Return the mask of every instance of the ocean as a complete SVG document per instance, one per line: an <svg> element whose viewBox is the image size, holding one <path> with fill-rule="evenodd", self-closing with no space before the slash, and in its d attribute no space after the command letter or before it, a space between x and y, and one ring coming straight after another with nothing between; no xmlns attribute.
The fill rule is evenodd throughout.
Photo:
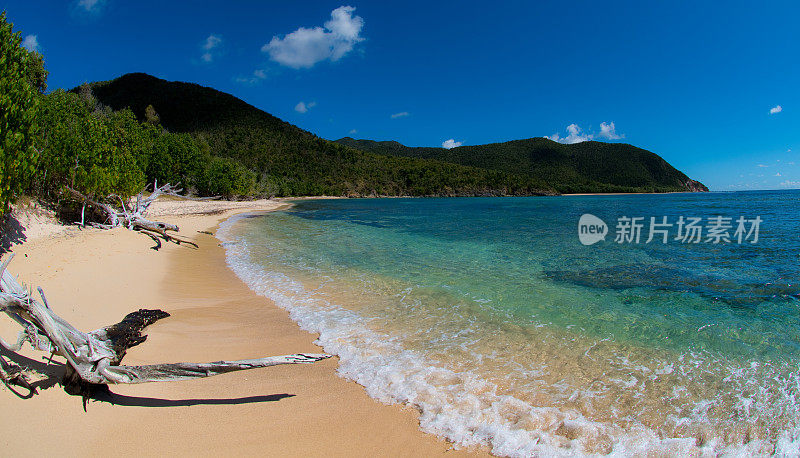
<svg viewBox="0 0 800 458"><path fill-rule="evenodd" d="M302 328L319 333L319 345L340 358L339 375L363 385L370 396L382 402L407 404L420 410L420 429L446 438L458 446L484 445L499 456L599 454L800 454L800 380L797 363L800 351L800 191L757 192L595 196L305 200L284 211L230 219L220 230L230 267L254 290L286 309Z"/></svg>

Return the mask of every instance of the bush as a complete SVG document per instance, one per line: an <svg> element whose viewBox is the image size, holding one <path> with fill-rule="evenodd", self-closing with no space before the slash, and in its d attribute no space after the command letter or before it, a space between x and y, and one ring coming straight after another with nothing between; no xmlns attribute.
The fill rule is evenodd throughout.
<svg viewBox="0 0 800 458"><path fill-rule="evenodd" d="M255 187L256 175L237 161L231 159L218 157L212 157L198 181L197 186L198 192L202 195L218 195L227 198L246 196L251 195Z"/></svg>
<svg viewBox="0 0 800 458"><path fill-rule="evenodd" d="M44 194L51 194L67 184L89 197L104 198L112 193L124 198L137 193L145 185L146 177L145 172L159 132L153 125L139 123L129 109L115 112L99 109L91 98L84 97L59 90L44 97L42 111L39 120L41 127L42 163L38 171L38 187Z"/></svg>
<svg viewBox="0 0 800 458"><path fill-rule="evenodd" d="M21 47L20 32L13 32L13 24L7 22L5 11L0 16L0 214L7 212L11 203L27 188L36 170L38 153L34 146L36 131L35 119L38 107L39 91L44 89L46 73L40 56Z"/></svg>

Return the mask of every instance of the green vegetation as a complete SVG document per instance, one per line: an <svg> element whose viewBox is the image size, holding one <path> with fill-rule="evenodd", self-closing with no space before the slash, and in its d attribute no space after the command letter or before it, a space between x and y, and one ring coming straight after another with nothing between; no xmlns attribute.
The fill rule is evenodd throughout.
<svg viewBox="0 0 800 458"><path fill-rule="evenodd" d="M395 141L378 142L369 140L357 140L347 137L336 141L342 144L373 153L397 156L433 159L485 169L521 174L548 184L561 193L634 192L662 192L696 190L707 190L703 185L693 181L652 152L626 144L610 143L591 141L568 145L555 142L546 138L536 138L484 145L466 146L451 149L424 147L407 147Z"/></svg>
<svg viewBox="0 0 800 458"><path fill-rule="evenodd" d="M28 187L34 175L39 153L34 146L36 131L35 119L38 108L39 96L46 88L46 73L41 56L37 53L32 53L21 47L20 32L13 32L13 25L7 21L5 11L0 16L0 215L4 214L16 197Z"/></svg>
<svg viewBox="0 0 800 458"><path fill-rule="evenodd" d="M212 155L233 161L258 174L254 184L257 194L281 196L304 195L368 196L377 195L524 195L553 193L552 189L540 180L508 172L489 170L424 159L385 156L361 151L319 138L256 108L230 95L195 84L165 81L145 74L137 73L125 75L112 81L90 84L91 92L103 104L115 110L131 109L140 120L149 121L156 116L163 127L171 132L187 133L208 145ZM225 174L218 174L212 181L219 180ZM234 162L228 162L227 167L233 167Z"/></svg>
<svg viewBox="0 0 800 458"><path fill-rule="evenodd" d="M203 195L248 196L253 192L254 174L239 164L227 164L225 160L213 157L207 145L190 135L169 133L153 122L140 122L130 109L114 111L98 102L86 85L72 94L59 90L43 97L41 113L38 118L40 129L41 160L34 187L40 194L56 198L62 186L67 185L90 197L101 198L114 194L123 197L132 196L152 181L181 183Z"/></svg>
<svg viewBox="0 0 800 458"><path fill-rule="evenodd" d="M125 199L153 181L181 183L188 191L200 195L220 195L228 198L309 195L361 196L460 196L537 195L561 192L617 192L686 190L691 180L652 153L629 145L589 142L566 146L542 138L448 150L441 148L409 148L395 142L375 142L347 138L331 143L224 93L195 84L165 81L142 73L128 74L111 81L87 84L66 92L60 89L45 95L47 73L41 55L21 48L21 38L2 14L0 23L0 214L24 191L58 201L65 185L100 200L115 195Z"/></svg>

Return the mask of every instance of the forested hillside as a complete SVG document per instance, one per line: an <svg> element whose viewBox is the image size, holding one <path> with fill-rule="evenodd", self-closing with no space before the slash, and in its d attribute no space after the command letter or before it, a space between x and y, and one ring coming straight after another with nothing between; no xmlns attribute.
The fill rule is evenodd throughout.
<svg viewBox="0 0 800 458"><path fill-rule="evenodd" d="M358 140L346 137L336 141L342 144L374 153L406 157L425 158L486 169L521 174L544 183L562 193L581 192L635 192L708 191L703 185L691 179L654 153L628 144L591 141L573 144L562 144L546 138L535 138L483 145L463 146L450 149L429 147L407 147L395 141Z"/></svg>
<svg viewBox="0 0 800 458"><path fill-rule="evenodd" d="M157 122L169 132L189 134L207 147L212 156L234 160L256 174L255 194L264 195L349 195L353 196L396 195L426 196L437 195L521 195L551 194L555 191L540 180L510 172L471 167L435 160L404 157L389 157L359 150L320 138L254 107L228 94L192 83L170 82L141 73L125 75L112 81L94 83L72 90L76 93L89 92L101 104L113 110L130 109L141 122Z"/></svg>

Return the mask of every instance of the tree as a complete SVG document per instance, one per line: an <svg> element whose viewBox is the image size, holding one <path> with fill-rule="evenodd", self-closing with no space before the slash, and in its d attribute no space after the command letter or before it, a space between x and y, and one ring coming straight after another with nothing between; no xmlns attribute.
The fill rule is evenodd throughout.
<svg viewBox="0 0 800 458"><path fill-rule="evenodd" d="M154 125L160 124L160 118L156 111L152 105L148 105L145 109L145 121Z"/></svg>
<svg viewBox="0 0 800 458"><path fill-rule="evenodd" d="M29 52L22 47L20 33L13 31L13 25L7 21L5 11L0 16L0 214L6 213L10 205L20 193L24 191L35 173L38 153L34 146L36 131L35 119L37 112L40 92L46 87L46 74L41 56Z"/></svg>

